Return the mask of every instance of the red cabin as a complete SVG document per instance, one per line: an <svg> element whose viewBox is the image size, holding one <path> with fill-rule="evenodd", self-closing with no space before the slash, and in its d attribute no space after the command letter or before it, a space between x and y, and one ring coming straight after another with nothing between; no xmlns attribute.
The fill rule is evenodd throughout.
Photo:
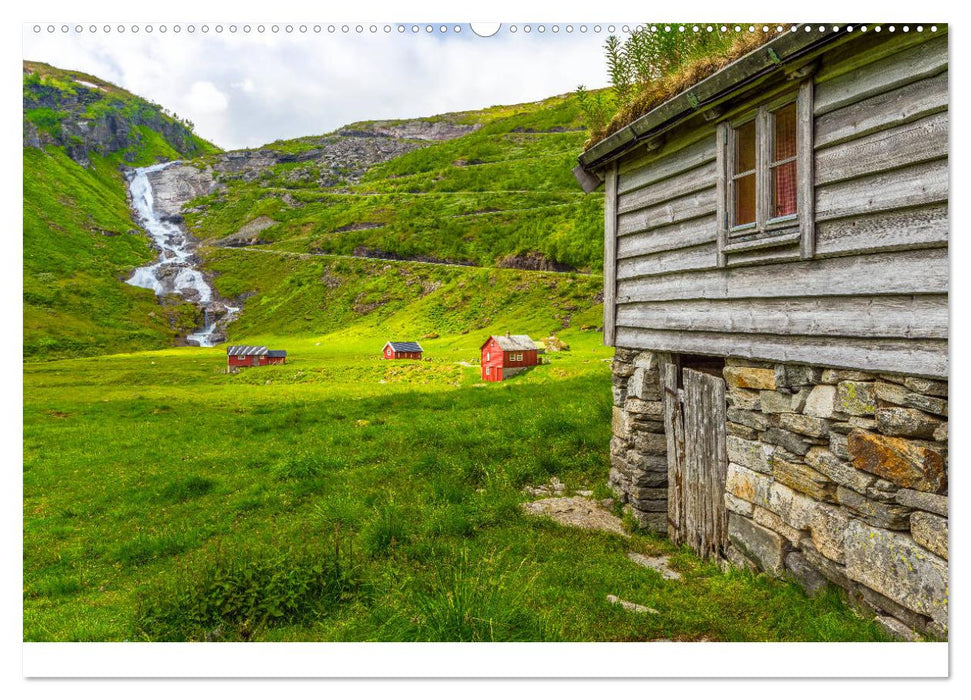
<svg viewBox="0 0 971 700"><path fill-rule="evenodd" d="M527 335L513 335L507 334L503 336L492 336L481 346L481 357L482 379L486 381L501 381L522 372L525 368L539 364L539 351L532 339Z"/></svg>
<svg viewBox="0 0 971 700"><path fill-rule="evenodd" d="M285 364L287 355L286 350L268 350L266 346L227 346L227 355L228 369L231 371L243 367Z"/></svg>
<svg viewBox="0 0 971 700"><path fill-rule="evenodd" d="M423 351L420 345L416 342L394 342L388 341L383 349L383 359L402 359L421 360Z"/></svg>

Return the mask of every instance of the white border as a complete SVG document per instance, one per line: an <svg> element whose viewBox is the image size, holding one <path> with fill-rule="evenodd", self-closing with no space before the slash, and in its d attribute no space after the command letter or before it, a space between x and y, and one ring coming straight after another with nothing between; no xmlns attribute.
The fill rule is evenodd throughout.
<svg viewBox="0 0 971 700"><path fill-rule="evenodd" d="M106 643L24 643L24 675L75 678L122 677L248 677L338 678L359 677L392 678L518 678L541 677L601 678L709 678L813 676L836 678L908 677L941 678L949 674L947 643L851 643L829 644L793 643L760 644L742 643L224 643L202 644L147 643L122 644Z"/></svg>
<svg viewBox="0 0 971 700"><path fill-rule="evenodd" d="M117 677L400 677L529 677L618 678L640 676L667 677L938 677L948 674L948 644L545 644L223 644L22 644L22 484L16 456L22 453L21 437L8 428L6 508L5 551L7 563L17 557L18 566L5 567L3 598L16 614L4 616L8 684L19 656L24 676L70 678ZM205 3L171 0L162 5L114 1L92 4L50 0L41 4L21 5L23 16L7 21L5 88L6 162L15 164L5 175L4 195L9 213L18 210L16 179L21 177L19 72L11 69L19 57L21 22L75 21L149 22L190 20L359 22L422 21L600 21L644 16L649 21L706 21L725 17L726 4L705 0L688 3L594 3L571 0L527 4L517 0L493 0L476 6L438 0L412 5L382 0L329 5L304 1L286 6L223 0ZM838 2L819 0L808 6L786 8L786 21L865 19L880 21L949 21L956 13L956 4L937 2ZM17 241L11 241L14 249L4 260L3 299L19 300L22 270ZM17 377L3 407L6 427L20 425L23 385ZM730 10L745 17L780 19L778 2L759 0ZM964 415L965 378L957 362L952 376L951 411L954 421ZM3 323L16 342L21 337L19 302L4 304ZM913 697L922 691L910 683L880 683L880 697ZM103 697L147 692L118 682L87 687ZM964 308L970 275L955 276L951 298L952 308ZM951 29L952 65L963 76L961 27ZM31 693L61 697L76 692L62 684L33 684ZM960 198L951 198L952 231L966 230ZM951 586L952 645L963 598ZM952 325L952 359L964 345L965 327ZM801 685L783 691L796 696L831 693L821 687ZM954 236L951 249L952 261L965 261L963 236ZM962 127L952 129L952 164L959 158ZM951 113L960 116L963 99L952 80ZM951 448L951 463L964 464L960 433ZM962 581L966 557L951 563L951 581ZM241 695L264 697L270 689L259 684ZM951 192L961 192L959 167L953 167ZM955 493L962 476L960 468L951 474L951 494ZM958 511L951 516L952 540L962 520ZM568 686L589 698L590 685ZM755 698L777 686L762 684ZM942 686L934 685L934 695L949 695ZM199 691L210 695L218 689L201 685ZM625 692L650 693L621 684ZM868 691L858 685L850 691L857 695ZM708 691L731 696L720 687Z"/></svg>

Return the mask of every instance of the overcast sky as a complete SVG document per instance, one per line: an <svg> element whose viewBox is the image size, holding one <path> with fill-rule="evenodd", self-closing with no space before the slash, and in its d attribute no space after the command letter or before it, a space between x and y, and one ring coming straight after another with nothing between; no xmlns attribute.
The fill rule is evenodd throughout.
<svg viewBox="0 0 971 700"><path fill-rule="evenodd" d="M437 24L432 33L406 31L385 33L381 24L373 35L366 24L359 35L352 24L348 33L328 33L326 24L317 35L310 24L302 35L297 23L289 35L281 24L279 33L242 32L242 24L231 34L227 26L217 35L212 24L205 35L197 23L194 33L152 30L119 34L114 24L110 33L73 30L34 33L32 24L24 29L24 58L90 73L164 106L195 123L197 134L227 149L258 146L279 139L325 133L350 122L368 119L416 117L503 104L531 101L573 90L579 83L595 88L607 84L602 48L608 29L567 32L564 24L555 35L548 24L542 35L534 24L527 34L519 24L515 33L505 26L491 38L477 37L467 26L441 33Z"/></svg>

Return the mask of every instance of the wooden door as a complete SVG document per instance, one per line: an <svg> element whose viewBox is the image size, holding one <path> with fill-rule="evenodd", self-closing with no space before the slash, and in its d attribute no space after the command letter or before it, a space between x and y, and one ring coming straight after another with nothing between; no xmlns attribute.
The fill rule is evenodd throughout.
<svg viewBox="0 0 971 700"><path fill-rule="evenodd" d="M675 544L687 544L703 558L721 557L727 542L727 515L724 504L725 482L727 467L725 382L721 377L689 369L681 370L682 387L678 386L678 367L671 362L663 367L664 406L668 453L668 536Z"/></svg>

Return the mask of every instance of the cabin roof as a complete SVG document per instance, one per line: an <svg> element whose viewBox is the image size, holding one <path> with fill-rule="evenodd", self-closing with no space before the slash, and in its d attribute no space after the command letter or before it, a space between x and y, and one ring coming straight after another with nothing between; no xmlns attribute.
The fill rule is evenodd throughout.
<svg viewBox="0 0 971 700"><path fill-rule="evenodd" d="M593 172L605 166L646 141L668 131L687 119L728 99L733 95L773 73L790 71L799 67L818 52L820 48L833 42L850 40L857 35L842 31L843 25L827 25L821 33L817 25L798 24L782 35L764 44L659 105L614 133L595 144L578 157L579 165L575 172L579 180L589 182Z"/></svg>
<svg viewBox="0 0 971 700"><path fill-rule="evenodd" d="M490 336L490 339L496 340L502 350L507 351L536 350L538 348L529 335L508 335Z"/></svg>
<svg viewBox="0 0 971 700"><path fill-rule="evenodd" d="M419 343L411 341L399 342L388 341L385 345L390 345L395 352L423 352L423 351Z"/></svg>
<svg viewBox="0 0 971 700"><path fill-rule="evenodd" d="M267 346L246 346L242 345L238 346L227 346L227 355L245 355L249 356L256 355L266 355L269 353Z"/></svg>
<svg viewBox="0 0 971 700"><path fill-rule="evenodd" d="M270 350L266 353L268 357L274 358L287 357L287 351L283 350Z"/></svg>

